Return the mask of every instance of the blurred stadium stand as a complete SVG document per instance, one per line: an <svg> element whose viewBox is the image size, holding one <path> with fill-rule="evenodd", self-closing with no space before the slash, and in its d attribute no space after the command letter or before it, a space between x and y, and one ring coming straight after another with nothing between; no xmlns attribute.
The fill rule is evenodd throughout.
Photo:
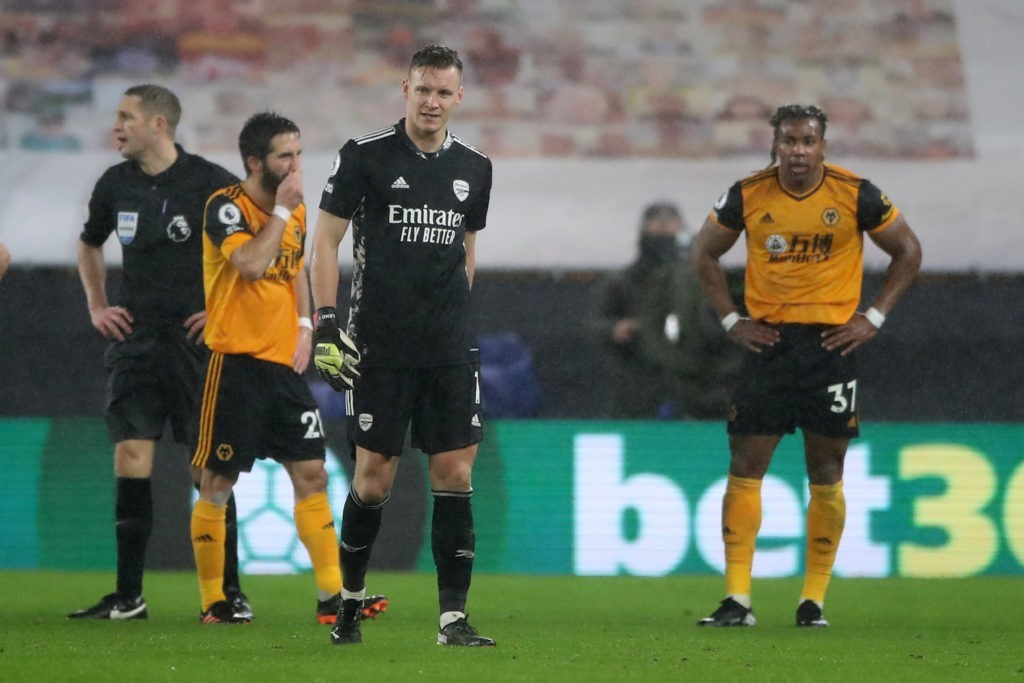
<svg viewBox="0 0 1024 683"><path fill-rule="evenodd" d="M172 83L188 97L185 124L192 148L199 153L232 152L239 124L252 110L267 107L288 111L303 102L300 120L307 141L317 146L379 127L382 107L398 98L397 85L416 46L436 39L459 46L467 65L467 84L475 93L463 105L461 131L496 157L712 157L764 153L764 111L781 102L814 98L833 113L833 150L887 158L961 158L974 154L954 0L867 0L787 2L776 0L722 0L552 3L545 0L419 0L415 2L375 2L355 0L295 0L267 3L244 0L16 0L3 3L0 19L8 140L16 140L40 105L62 104L88 148L104 148L110 113L125 83L151 80Z"/></svg>

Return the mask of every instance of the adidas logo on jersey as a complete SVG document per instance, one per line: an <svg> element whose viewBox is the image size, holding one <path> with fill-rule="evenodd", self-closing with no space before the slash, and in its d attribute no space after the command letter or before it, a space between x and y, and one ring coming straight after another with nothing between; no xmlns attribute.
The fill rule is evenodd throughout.
<svg viewBox="0 0 1024 683"><path fill-rule="evenodd" d="M760 221L761 224L770 224L775 223L770 213L766 212L763 216Z"/></svg>
<svg viewBox="0 0 1024 683"><path fill-rule="evenodd" d="M400 176L392 183L391 188L396 189L407 189L410 187L403 177Z"/></svg>
<svg viewBox="0 0 1024 683"><path fill-rule="evenodd" d="M478 427L482 426L478 414L474 414L471 420L471 426Z"/></svg>

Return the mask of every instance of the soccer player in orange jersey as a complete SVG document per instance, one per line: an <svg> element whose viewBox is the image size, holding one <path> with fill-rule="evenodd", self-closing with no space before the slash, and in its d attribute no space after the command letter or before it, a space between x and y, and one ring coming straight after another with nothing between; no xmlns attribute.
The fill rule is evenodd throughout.
<svg viewBox="0 0 1024 683"><path fill-rule="evenodd" d="M203 264L207 314L206 341L212 353L207 370L194 466L202 469L199 498L192 512L191 533L200 587L202 624L248 622L232 611L223 591L221 577L224 555L220 541L225 531L225 504L240 473L250 471L256 458L272 458L282 463L294 486L294 518L299 537L309 554L318 591L317 622L333 624L340 604L341 579L336 531L328 498L324 439L318 408L302 375L311 356L310 294L304 266L305 206L303 202L300 133L294 122L270 111L250 117L239 136L239 147L247 172L245 180L215 192L206 204L203 238ZM377 605L386 606L386 598L374 596ZM363 601L360 617L368 616Z"/></svg>
<svg viewBox="0 0 1024 683"><path fill-rule="evenodd" d="M770 120L774 133L770 167L735 183L721 196L695 239L692 256L704 290L729 337L747 351L728 420L730 464L722 512L722 530L725 547L726 597L711 615L697 622L703 626L754 626L755 619L751 604L751 577L755 543L761 520L761 484L782 435L802 429L810 496L806 520L807 546L805 580L796 611L797 626L824 627L823 604L845 520L845 502L842 485L844 461L850 439L858 436L856 349L872 339L920 269L921 244L899 211L874 184L846 170L825 162L827 114L815 106L788 105L779 108ZM865 234L891 258L880 292L866 310L860 310L863 242ZM745 232L748 252L745 276L745 316L729 294L720 259Z"/></svg>

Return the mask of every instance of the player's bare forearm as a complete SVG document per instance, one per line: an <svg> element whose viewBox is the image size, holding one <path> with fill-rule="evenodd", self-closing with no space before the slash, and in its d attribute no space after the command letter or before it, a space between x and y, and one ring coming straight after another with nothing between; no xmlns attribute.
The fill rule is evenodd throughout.
<svg viewBox="0 0 1024 683"><path fill-rule="evenodd" d="M0 278L2 278L9 268L11 261L11 257L10 253L4 244L0 242Z"/></svg>
<svg viewBox="0 0 1024 683"><path fill-rule="evenodd" d="M692 247L692 261L702 289L720 319L736 310L736 305L729 292L727 281L720 259L734 244L738 236L721 228L708 218L695 238Z"/></svg>
<svg viewBox="0 0 1024 683"><path fill-rule="evenodd" d="M298 331L298 337L295 351L292 358L292 367L295 373L299 375L303 374L307 370L312 351L312 331L304 327L300 327Z"/></svg>
<svg viewBox="0 0 1024 683"><path fill-rule="evenodd" d="M877 235L872 235L873 241L889 255L891 260L884 277L881 290L872 305L886 315L891 311L902 296L909 288L920 269L922 258L922 250L919 240L901 216L894 224Z"/></svg>
<svg viewBox="0 0 1024 683"><path fill-rule="evenodd" d="M78 241L78 268L80 277L87 300L87 304L90 310L107 307L107 300L105 288L106 272L102 249Z"/></svg>
<svg viewBox="0 0 1024 683"><path fill-rule="evenodd" d="M106 272L102 249L79 241L78 246L78 265L80 277L86 295L91 324L108 340L123 341L127 335L131 333L133 319L128 310L121 306L109 307L105 288Z"/></svg>
<svg viewBox="0 0 1024 683"><path fill-rule="evenodd" d="M257 235L240 246L231 253L230 262L241 274L246 280L253 281L261 279L278 255L286 221L277 215L271 215L267 222Z"/></svg>
<svg viewBox="0 0 1024 683"><path fill-rule="evenodd" d="M822 335L822 346L829 350L836 350L845 356L873 339L880 327L867 316L874 314L888 315L912 283L920 268L922 257L921 246L916 236L901 216L896 222L878 234L871 236L874 242L890 256L891 260L884 277L881 291L870 308L877 309L866 314L859 312L844 324L826 330Z"/></svg>
<svg viewBox="0 0 1024 683"><path fill-rule="evenodd" d="M297 273L293 284L296 297L296 310L298 318L310 318L310 312L311 308L310 295L309 277L304 267L300 267Z"/></svg>
<svg viewBox="0 0 1024 683"><path fill-rule="evenodd" d="M326 306L336 306L339 277L338 251L350 221L319 210L317 224L314 232L312 252L310 264L310 286L315 309Z"/></svg>
<svg viewBox="0 0 1024 683"><path fill-rule="evenodd" d="M260 279L277 258L281 248L281 240L288 220L275 212L271 214L263 228L250 240L233 251L230 257L231 263L247 280L254 281ZM297 207L302 204L302 169L293 169L286 174L277 189L275 197L275 208L279 206L290 212L294 212Z"/></svg>

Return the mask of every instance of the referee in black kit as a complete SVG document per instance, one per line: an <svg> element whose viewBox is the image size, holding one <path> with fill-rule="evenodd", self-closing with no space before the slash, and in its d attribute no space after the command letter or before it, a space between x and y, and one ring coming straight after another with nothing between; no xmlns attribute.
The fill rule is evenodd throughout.
<svg viewBox="0 0 1024 683"><path fill-rule="evenodd" d="M465 610L476 548L471 506L473 463L481 436L479 362L470 309L476 233L485 227L493 171L489 158L448 132L447 121L462 99L462 62L454 49L433 45L414 54L403 87L407 116L396 124L347 142L338 154L323 193L313 244L311 279L316 315L314 362L324 379L336 390L345 390L349 434L355 445L355 473L344 509L341 532L342 608L332 632L332 643L361 643L359 607L365 593L365 575L384 506L389 497L407 429L411 422L413 445L429 455L429 478L434 499L431 537L438 579L440 618L437 642L449 646L494 646L494 640L482 636L468 623ZM340 331L335 310L339 278L338 247L351 222L353 229L353 277L347 333Z"/></svg>
<svg viewBox="0 0 1024 683"><path fill-rule="evenodd" d="M169 419L176 442L195 447L200 387L208 352L202 340L206 319L202 269L203 210L210 194L239 180L224 168L189 153L175 143L175 131L182 111L177 96L164 86L146 84L129 87L118 105L113 133L124 161L108 169L97 182L88 205L88 216L78 244L78 265L92 324L110 342L104 360L108 374L106 416L108 432L115 445L117 577L116 591L101 598L94 606L70 613L69 618L102 619L146 619L149 613L141 590L146 548L153 525L151 478L155 445ZM230 501L224 587L235 611L251 619L252 611L239 585L233 497ZM108 304L103 244L115 232L123 252L122 305Z"/></svg>

